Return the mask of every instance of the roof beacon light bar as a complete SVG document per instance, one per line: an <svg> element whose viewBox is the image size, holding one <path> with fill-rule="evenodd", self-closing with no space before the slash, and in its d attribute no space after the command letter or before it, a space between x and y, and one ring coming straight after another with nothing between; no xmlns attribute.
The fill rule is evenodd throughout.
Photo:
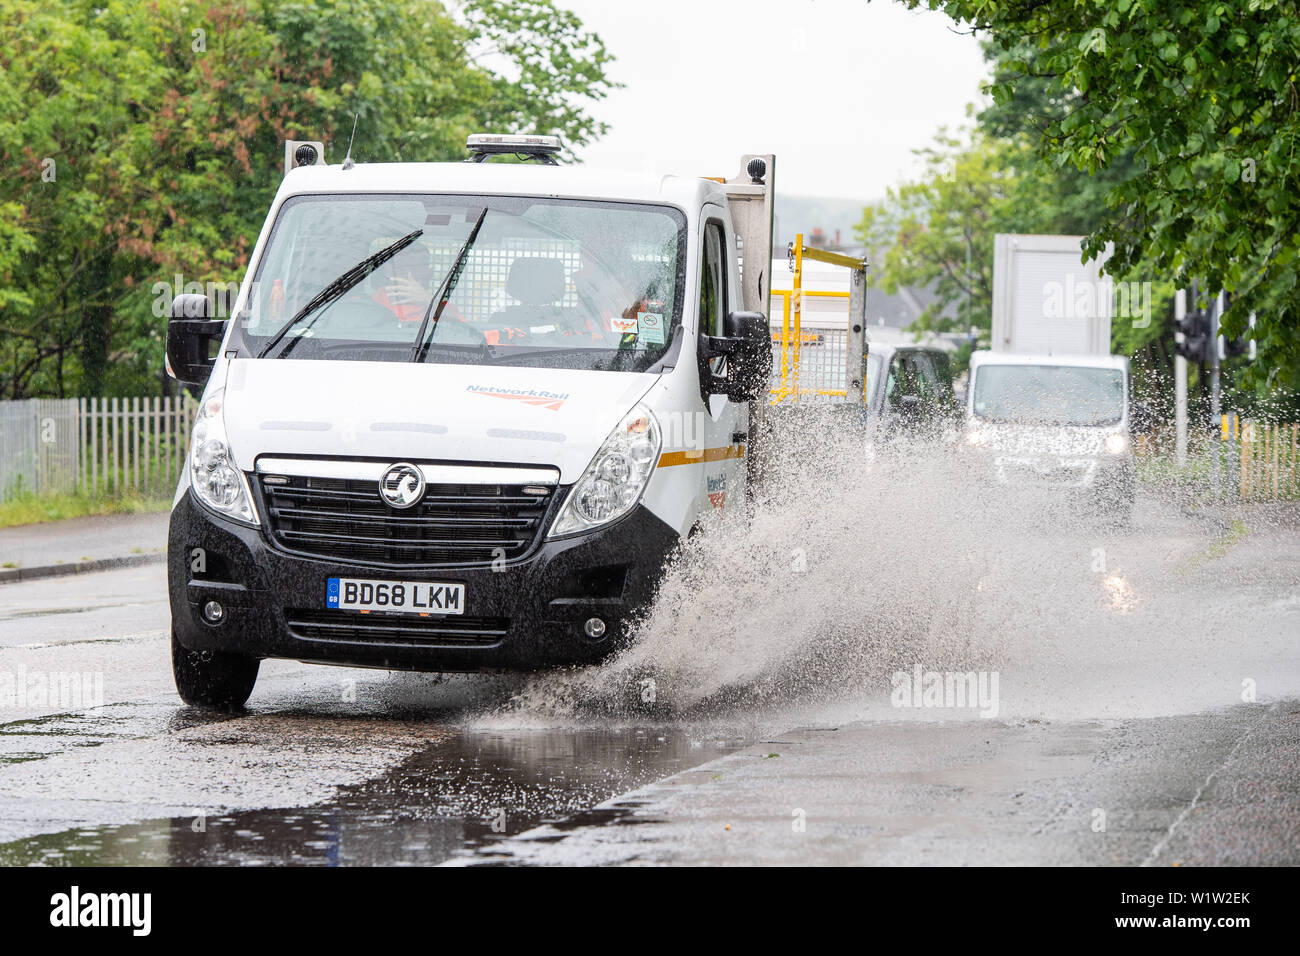
<svg viewBox="0 0 1300 956"><path fill-rule="evenodd" d="M469 161L479 163L494 155L514 155L550 165L559 165L556 157L563 148L559 137L548 135L500 134L476 133L468 137L466 147L470 154Z"/></svg>

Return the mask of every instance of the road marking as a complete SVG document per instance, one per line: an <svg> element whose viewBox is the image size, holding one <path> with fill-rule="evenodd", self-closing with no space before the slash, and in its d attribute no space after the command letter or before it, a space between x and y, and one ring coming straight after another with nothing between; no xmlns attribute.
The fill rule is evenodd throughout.
<svg viewBox="0 0 1300 956"><path fill-rule="evenodd" d="M1170 825L1165 834L1153 847L1141 865L1145 867L1154 865L1156 859L1168 843L1176 830L1199 803L1200 799L1218 774L1233 762L1237 752L1247 740L1251 738L1271 713L1277 710L1281 702L1268 707L1259 722L1240 737L1227 756L1205 779L1198 788L1191 801Z"/></svg>

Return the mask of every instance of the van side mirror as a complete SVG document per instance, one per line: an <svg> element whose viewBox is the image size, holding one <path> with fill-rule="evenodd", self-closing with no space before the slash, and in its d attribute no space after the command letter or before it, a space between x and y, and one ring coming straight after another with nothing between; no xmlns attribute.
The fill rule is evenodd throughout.
<svg viewBox="0 0 1300 956"><path fill-rule="evenodd" d="M196 294L181 294L173 300L167 329L166 354L170 375L184 385L202 387L206 382L215 364L215 357L211 356L212 344L224 335L226 324L224 320L211 319L211 304L207 296Z"/></svg>
<svg viewBox="0 0 1300 956"><path fill-rule="evenodd" d="M700 335L699 340L699 359L701 379L709 394L725 394L732 402L748 402L756 400L768 390L772 364L771 334L767 316L757 312L733 312L728 314L724 322L725 336ZM709 362L718 356L727 358L727 370L724 376L714 375Z"/></svg>

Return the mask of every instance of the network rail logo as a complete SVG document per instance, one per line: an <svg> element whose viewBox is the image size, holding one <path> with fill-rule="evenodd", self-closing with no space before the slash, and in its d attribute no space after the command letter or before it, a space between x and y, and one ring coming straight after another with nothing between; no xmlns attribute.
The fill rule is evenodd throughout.
<svg viewBox="0 0 1300 956"><path fill-rule="evenodd" d="M509 388L474 385L468 385L466 391L477 394L515 401L552 410L559 410L569 397L569 393L554 393L546 390Z"/></svg>

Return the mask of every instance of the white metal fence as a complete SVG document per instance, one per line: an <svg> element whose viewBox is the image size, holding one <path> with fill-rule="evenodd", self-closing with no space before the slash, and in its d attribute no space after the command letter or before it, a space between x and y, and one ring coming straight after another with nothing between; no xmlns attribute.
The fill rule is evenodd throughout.
<svg viewBox="0 0 1300 956"><path fill-rule="evenodd" d="M93 496L136 494L148 497L168 497L179 476L196 406L188 394L179 397L115 398L10 401L0 402L0 502L26 492L41 494L79 492Z"/></svg>
<svg viewBox="0 0 1300 956"><path fill-rule="evenodd" d="M77 488L80 463L77 448L78 400L32 400L0 402L0 501L24 492L72 492Z"/></svg>

